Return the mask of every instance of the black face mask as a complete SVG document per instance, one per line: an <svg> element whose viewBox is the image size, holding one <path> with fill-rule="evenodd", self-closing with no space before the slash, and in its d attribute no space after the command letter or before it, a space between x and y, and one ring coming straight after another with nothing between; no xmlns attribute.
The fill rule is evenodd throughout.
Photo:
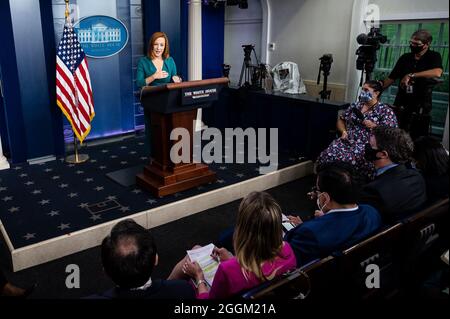
<svg viewBox="0 0 450 319"><path fill-rule="evenodd" d="M410 48L411 52L416 54L420 52L424 49L424 45L418 46L416 46L410 45Z"/></svg>
<svg viewBox="0 0 450 319"><path fill-rule="evenodd" d="M368 143L366 144L365 145L365 152L364 156L366 160L370 162L375 161L380 159L382 158L377 157L377 153L381 151L378 149L373 149L369 143Z"/></svg>

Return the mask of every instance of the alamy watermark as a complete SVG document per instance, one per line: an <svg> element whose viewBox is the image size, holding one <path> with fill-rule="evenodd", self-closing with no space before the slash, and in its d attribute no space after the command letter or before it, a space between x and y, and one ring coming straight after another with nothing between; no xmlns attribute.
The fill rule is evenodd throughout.
<svg viewBox="0 0 450 319"><path fill-rule="evenodd" d="M264 128L246 128L245 130L241 128L225 128L224 132L224 136L218 128L210 127L206 127L201 131L194 131L192 139L192 149L191 146L191 138L189 130L185 128L179 127L172 130L169 138L175 142L170 151L170 158L173 163L202 163L245 163L245 155L247 155L247 159L246 163L260 163L259 174L266 174L277 170L278 166L278 128L272 128L268 129ZM202 147L202 141L209 141L209 142ZM267 150L267 141L269 141L269 150Z"/></svg>
<svg viewBox="0 0 450 319"><path fill-rule="evenodd" d="M65 272L69 274L66 278L65 283L66 287L69 289L75 289L73 288L79 289L80 287L80 269L78 265L74 264L70 264L66 266Z"/></svg>
<svg viewBox="0 0 450 319"><path fill-rule="evenodd" d="M380 269L378 265L374 264L368 264L365 269L365 272L369 275L366 277L365 284L368 289L379 289L380 287Z"/></svg>

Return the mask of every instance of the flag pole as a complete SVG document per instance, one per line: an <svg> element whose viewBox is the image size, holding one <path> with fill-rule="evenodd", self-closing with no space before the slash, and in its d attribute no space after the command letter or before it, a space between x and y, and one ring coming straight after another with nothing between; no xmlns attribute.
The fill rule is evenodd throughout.
<svg viewBox="0 0 450 319"><path fill-rule="evenodd" d="M89 155L85 154L79 154L78 151L78 145L76 136L74 133L74 155L70 155L66 157L66 162L73 164L77 164L85 162L89 159Z"/></svg>
<svg viewBox="0 0 450 319"><path fill-rule="evenodd" d="M65 0L65 4L66 6L65 11L65 15L66 21L68 20L70 12L69 9L69 0Z"/></svg>
<svg viewBox="0 0 450 319"><path fill-rule="evenodd" d="M66 162L73 164L76 164L86 162L89 158L90 157L86 154L78 154L78 147L77 138L75 133L73 130L74 136L74 155L70 155L66 157ZM66 22L70 22L69 0L65 0L66 7L65 12L65 16Z"/></svg>

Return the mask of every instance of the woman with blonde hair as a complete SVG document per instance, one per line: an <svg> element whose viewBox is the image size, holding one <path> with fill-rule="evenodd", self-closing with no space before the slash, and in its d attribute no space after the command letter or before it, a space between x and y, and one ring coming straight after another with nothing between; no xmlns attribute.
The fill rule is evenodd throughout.
<svg viewBox="0 0 450 319"><path fill-rule="evenodd" d="M252 288L265 281L270 280L296 267L295 256L289 244L282 239L282 221L281 208L270 194L263 192L252 192L243 199L239 207L235 231L233 237L233 245L237 256L232 256L225 248L214 248L213 255L220 263L211 287L206 283L202 270L197 262L192 263L187 257L182 262L182 269L183 273L194 279L199 299L215 299L231 297L241 292Z"/></svg>

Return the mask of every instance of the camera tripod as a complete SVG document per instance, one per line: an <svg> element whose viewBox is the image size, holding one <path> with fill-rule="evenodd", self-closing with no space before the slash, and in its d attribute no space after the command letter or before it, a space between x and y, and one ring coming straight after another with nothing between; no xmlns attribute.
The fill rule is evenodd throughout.
<svg viewBox="0 0 450 319"><path fill-rule="evenodd" d="M244 59L241 70L238 86L241 87L243 78L244 78L244 82L243 86L248 87L253 87L251 86L257 87L256 82L259 80L261 83L263 75L264 76L260 70L261 66L259 62L253 45L243 45L244 51ZM254 53L257 64L252 66L251 62L251 55L252 51Z"/></svg>
<svg viewBox="0 0 450 319"><path fill-rule="evenodd" d="M319 59L321 61L318 74L317 85L321 84L320 83L320 80L321 72L323 72L324 79L323 82L323 86L322 91L319 92L320 97L322 100L329 99L330 99L331 94L331 90L327 90L327 80L330 73L331 65L333 60L332 59L331 55L327 56L328 55L325 55Z"/></svg>

